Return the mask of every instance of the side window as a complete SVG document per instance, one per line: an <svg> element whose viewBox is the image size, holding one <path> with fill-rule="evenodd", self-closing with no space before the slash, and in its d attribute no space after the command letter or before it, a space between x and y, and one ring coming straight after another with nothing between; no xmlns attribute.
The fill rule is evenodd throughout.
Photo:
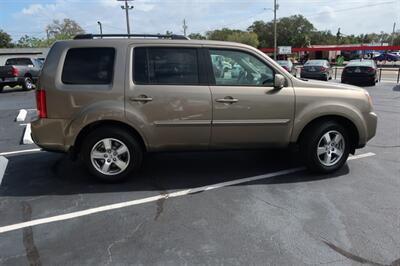
<svg viewBox="0 0 400 266"><path fill-rule="evenodd" d="M177 85L192 85L199 84L199 73L197 49L193 48L135 48L134 55L134 81L139 84L162 84L166 85L170 84Z"/></svg>
<svg viewBox="0 0 400 266"><path fill-rule="evenodd" d="M6 63L4 64L7 65L16 65L17 63L16 64L16 59L12 58L13 59L7 59Z"/></svg>
<svg viewBox="0 0 400 266"><path fill-rule="evenodd" d="M62 73L62 82L66 84L81 84L79 85L90 84L98 85L105 84L109 84L112 82L114 67L115 48L73 48L68 50L65 60Z"/></svg>
<svg viewBox="0 0 400 266"><path fill-rule="evenodd" d="M214 76L215 76L216 85L245 86L272 86L274 81L274 70L254 56L245 52L229 50L210 49L210 54Z"/></svg>

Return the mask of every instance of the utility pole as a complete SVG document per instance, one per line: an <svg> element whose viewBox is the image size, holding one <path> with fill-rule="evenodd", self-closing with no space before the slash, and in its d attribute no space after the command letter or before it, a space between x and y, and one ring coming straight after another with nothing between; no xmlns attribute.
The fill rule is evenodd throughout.
<svg viewBox="0 0 400 266"><path fill-rule="evenodd" d="M127 3L134 0L116 0L119 1L124 1L124 6L121 6L122 9L125 10L126 19L127 27L127 34L130 35L130 31L129 14L129 10L135 8Z"/></svg>
<svg viewBox="0 0 400 266"><path fill-rule="evenodd" d="M279 6L277 4L277 0L274 0L274 60L278 59L277 58L277 25L276 16L277 10Z"/></svg>
<svg viewBox="0 0 400 266"><path fill-rule="evenodd" d="M392 47L394 45L395 33L396 27L396 23L395 21L393 25L392 38Z"/></svg>
<svg viewBox="0 0 400 266"><path fill-rule="evenodd" d="M46 29L46 37L48 41L49 39L49 29Z"/></svg>
<svg viewBox="0 0 400 266"><path fill-rule="evenodd" d="M187 34L187 29L188 27L186 23L186 21L184 18L183 23L183 30L185 38Z"/></svg>
<svg viewBox="0 0 400 266"><path fill-rule="evenodd" d="M102 23L99 21L97 21L97 23L99 26L101 38L102 38L103 33L102 28Z"/></svg>

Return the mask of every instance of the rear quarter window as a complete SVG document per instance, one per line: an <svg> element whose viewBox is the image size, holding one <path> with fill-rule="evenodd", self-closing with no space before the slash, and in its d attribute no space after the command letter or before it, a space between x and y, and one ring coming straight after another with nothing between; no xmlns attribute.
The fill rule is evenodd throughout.
<svg viewBox="0 0 400 266"><path fill-rule="evenodd" d="M197 48L181 48L161 47L157 48L153 47L140 47L135 48L134 65L134 73L133 71L134 81L138 84L147 84L170 85L196 85L200 83L200 76L199 72Z"/></svg>
<svg viewBox="0 0 400 266"><path fill-rule="evenodd" d="M72 48L68 50L65 59L62 74L62 82L65 84L91 84L95 85L106 84L111 84L112 82L114 72L115 48Z"/></svg>

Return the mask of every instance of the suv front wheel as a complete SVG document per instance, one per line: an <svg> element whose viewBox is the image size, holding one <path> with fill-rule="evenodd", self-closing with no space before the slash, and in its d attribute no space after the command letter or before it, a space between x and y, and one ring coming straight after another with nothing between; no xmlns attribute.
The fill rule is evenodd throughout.
<svg viewBox="0 0 400 266"><path fill-rule="evenodd" d="M333 121L326 121L310 127L305 133L301 141L301 151L304 157L308 169L317 173L330 173L342 167L347 160L350 150L350 139L347 130L339 124Z"/></svg>
<svg viewBox="0 0 400 266"><path fill-rule="evenodd" d="M143 151L140 144L136 140L136 139L123 129L117 128L105 127L103 128L99 128L89 134L85 139L83 143L81 156L88 169L92 175L103 181L110 182L117 182L127 178L136 170L140 167L143 156Z"/></svg>

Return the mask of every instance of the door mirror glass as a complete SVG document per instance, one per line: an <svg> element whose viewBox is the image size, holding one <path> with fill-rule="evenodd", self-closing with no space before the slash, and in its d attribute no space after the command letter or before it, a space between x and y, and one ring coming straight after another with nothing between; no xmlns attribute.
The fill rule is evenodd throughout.
<svg viewBox="0 0 400 266"><path fill-rule="evenodd" d="M285 79L283 75L279 74L275 74L274 83L274 88L279 89L283 88L285 85Z"/></svg>

